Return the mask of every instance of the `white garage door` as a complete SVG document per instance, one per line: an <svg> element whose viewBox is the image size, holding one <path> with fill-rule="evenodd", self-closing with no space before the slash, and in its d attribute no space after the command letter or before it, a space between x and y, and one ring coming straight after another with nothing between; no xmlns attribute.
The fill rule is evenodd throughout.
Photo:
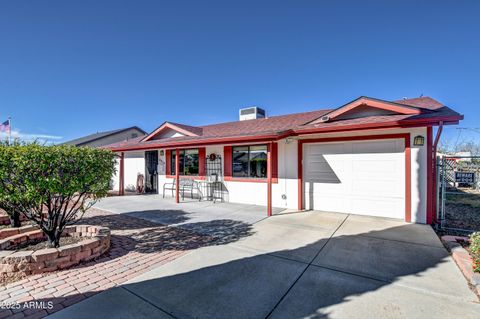
<svg viewBox="0 0 480 319"><path fill-rule="evenodd" d="M361 141L336 143L304 144L303 157L304 207L308 209L387 217L405 219L405 166L404 139L392 139L390 140Z"/></svg>

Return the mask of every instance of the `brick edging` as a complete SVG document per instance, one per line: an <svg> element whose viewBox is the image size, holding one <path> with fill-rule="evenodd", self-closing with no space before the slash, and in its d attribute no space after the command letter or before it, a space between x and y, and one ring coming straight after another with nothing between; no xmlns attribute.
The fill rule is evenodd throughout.
<svg viewBox="0 0 480 319"><path fill-rule="evenodd" d="M88 261L98 257L107 251L110 246L110 229L106 227L86 225L78 225L65 228L65 234L74 237L87 237L89 238L74 244L65 245L58 248L46 248L35 251L27 250L23 251L9 250L3 250L29 240L37 240L41 238L46 239L42 231L38 229L33 231L20 233L6 238L0 241L0 273L8 275L21 273L27 275L49 272L70 267L84 261Z"/></svg>
<svg viewBox="0 0 480 319"><path fill-rule="evenodd" d="M480 299L480 274L473 271L473 262L472 258L467 250L463 248L461 244L457 241L466 241L470 240L467 237L453 236L446 235L441 237L442 240L448 249L451 253L452 257L464 276L472 287L478 298Z"/></svg>

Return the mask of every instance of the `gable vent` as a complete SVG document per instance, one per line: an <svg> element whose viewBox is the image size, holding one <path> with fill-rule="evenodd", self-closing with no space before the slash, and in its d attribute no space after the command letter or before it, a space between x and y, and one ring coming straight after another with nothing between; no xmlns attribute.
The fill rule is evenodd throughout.
<svg viewBox="0 0 480 319"><path fill-rule="evenodd" d="M259 107L253 106L254 107L249 107L240 109L239 112L239 119L240 121L247 120L265 118L266 116L265 110Z"/></svg>

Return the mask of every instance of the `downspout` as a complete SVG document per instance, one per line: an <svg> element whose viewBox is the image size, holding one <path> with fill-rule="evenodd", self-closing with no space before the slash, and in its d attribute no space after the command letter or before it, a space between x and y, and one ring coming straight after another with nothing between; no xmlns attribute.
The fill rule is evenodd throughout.
<svg viewBox="0 0 480 319"><path fill-rule="evenodd" d="M439 216L438 217L437 200L438 187L437 180L437 149L438 145L443 129L443 121L440 121L432 149L432 174L433 184L431 197L432 199L432 207L435 213L435 222L438 222Z"/></svg>

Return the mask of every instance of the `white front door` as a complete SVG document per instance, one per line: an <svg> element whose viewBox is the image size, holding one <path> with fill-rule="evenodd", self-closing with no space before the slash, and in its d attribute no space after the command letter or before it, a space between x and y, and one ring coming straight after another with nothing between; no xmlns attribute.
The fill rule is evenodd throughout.
<svg viewBox="0 0 480 319"><path fill-rule="evenodd" d="M405 215L405 147L403 139L389 139L387 140L352 141L329 143L304 144L303 157L304 208L309 209L404 219Z"/></svg>

